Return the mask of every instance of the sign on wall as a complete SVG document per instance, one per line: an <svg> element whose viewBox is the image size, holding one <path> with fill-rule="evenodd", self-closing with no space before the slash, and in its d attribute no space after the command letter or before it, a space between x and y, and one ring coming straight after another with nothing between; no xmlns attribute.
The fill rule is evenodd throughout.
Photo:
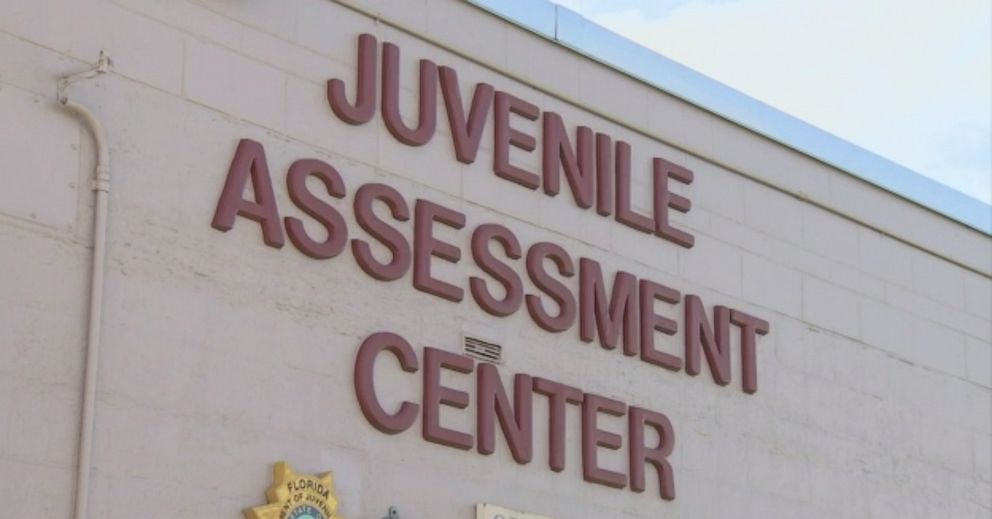
<svg viewBox="0 0 992 519"><path fill-rule="evenodd" d="M476 519L551 519L549 517L516 511L490 504L478 504L476 508Z"/></svg>
<svg viewBox="0 0 992 519"><path fill-rule="evenodd" d="M471 222L464 212L422 198L412 199L389 184L374 182L354 187L332 164L308 157L295 161L284 176L290 201L312 221L282 216L263 144L243 138L236 148L211 226L226 233L238 222L257 224L264 244L279 250L287 244L318 262L350 255L366 276L386 284L408 279L416 290L458 305L470 300L495 320L525 311L535 325L549 334L573 333L578 340L668 372L698 376L707 366L714 383L725 387L731 383L732 340L739 344L740 388L749 395L758 391L757 342L771 330L768 322L739 309L716 305L709 312L701 297L622 270L608 277L599 261L572 252L553 240L523 243L513 229L498 222ZM548 469L556 473L566 469L565 430L572 427L580 435L582 451L578 464L586 482L643 493L648 487L646 472L654 471L658 496L668 501L675 498L674 470L669 459L675 444L675 428L665 414L539 376L519 372L507 383L495 365L429 346L418 351L403 337L385 329L370 334L358 347L354 371L355 397L370 426L392 436L410 430L418 420L424 441L487 455L495 452L498 427L516 463L533 462L533 398L548 398ZM399 114L399 47L366 34L359 36L356 79L350 90L340 78L327 81L328 110L348 125L360 126L381 115L383 125L397 141L415 148L434 139L439 111L448 119L454 160L467 164L476 161L484 126L493 121L493 175L520 186L520 196L570 197L576 207L616 221L618 225L685 249L694 247L694 235L673 225L669 212L689 212L692 200L669 189L669 183L692 184L693 172L662 157L653 157L649 170L653 203L649 213L636 212L632 204L631 144L586 126L568 127L562 117L484 83L477 83L466 108L456 70L421 58L417 126L409 126ZM403 371L392 375L419 377L424 391L400 402L381 402L376 388L374 368L379 357L395 357ZM460 430L441 421L442 408L476 413L476 430ZM441 263L473 262L485 276L457 277L435 268ZM532 172L511 161L510 150L541 155L541 165ZM442 381L458 375L476 378L476 399ZM625 466L606 467L599 455L602 450L626 451ZM565 410L567 406L580 407L582 420L569 424ZM602 421L621 420L622 435L604 428ZM386 259L373 254L373 240L389 251ZM682 347L662 343L682 330ZM534 519L536 515L495 516L491 519ZM441 231L460 234L458 241L443 239ZM363 233L348 227L347 211ZM321 226L327 232L312 234L313 225Z"/></svg>

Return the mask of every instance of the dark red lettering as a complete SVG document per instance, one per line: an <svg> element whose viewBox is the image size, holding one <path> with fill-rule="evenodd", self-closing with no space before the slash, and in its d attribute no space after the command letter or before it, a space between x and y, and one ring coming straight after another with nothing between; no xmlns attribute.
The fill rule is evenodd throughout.
<svg viewBox="0 0 992 519"><path fill-rule="evenodd" d="M517 115L531 121L536 121L540 114L539 107L504 92L500 91L495 93L494 112L494 171L497 176L516 183L533 190L538 188L540 184L540 176L510 164L510 146L530 152L536 149L536 139L532 136L510 127L510 113Z"/></svg>
<svg viewBox="0 0 992 519"><path fill-rule="evenodd" d="M610 136L597 132L595 141L596 151L596 201L597 213L602 216L609 216L613 214L614 202L613 188L615 164L612 151L613 145Z"/></svg>
<svg viewBox="0 0 992 519"><path fill-rule="evenodd" d="M225 232L233 228L235 217L242 216L256 221L260 224L264 242L271 247L280 248L284 245L284 238L270 175L263 146L258 142L248 139L240 139L234 156L212 220L212 227ZM250 176L255 202L249 202L242 197Z"/></svg>
<svg viewBox="0 0 992 519"><path fill-rule="evenodd" d="M567 330L574 322L576 315L576 302L574 296L567 286L547 273L545 269L545 259L549 259L556 265L559 275L566 277L572 277L575 273L572 259L564 249L555 244L547 242L540 242L533 245L527 252L526 265L530 279L538 289L552 298L559 305L559 313L555 316L549 314L539 296L534 294L527 294L525 298L528 311L534 322L547 331L554 332L561 332Z"/></svg>
<svg viewBox="0 0 992 519"><path fill-rule="evenodd" d="M626 405L622 402L595 394L586 393L582 406L582 453L583 477L587 481L615 488L622 488L627 485L627 478L625 474L600 467L598 463L598 449L602 447L612 450L619 450L622 446L622 437L618 434L600 429L597 422L599 414L603 413L621 418L626 413Z"/></svg>
<svg viewBox="0 0 992 519"><path fill-rule="evenodd" d="M443 427L440 423L440 406L444 405L464 410L469 404L469 395L465 392L441 385L441 370L446 369L464 374L472 373L474 363L470 358L434 348L427 347L424 351L423 421L423 438L430 442L466 450L472 449L473 439L471 434Z"/></svg>
<svg viewBox="0 0 992 519"><path fill-rule="evenodd" d="M388 263L383 263L377 260L372 253L370 243L357 239L352 239L352 250L359 267L370 276L381 281L392 281L403 277L409 269L411 261L410 245L402 233L378 217L374 212L372 206L376 200L383 202L390 211L391 216L397 221L408 221L410 217L409 209L401 194L390 186L378 183L370 183L360 187L356 193L354 201L354 209L356 220L361 228L388 248L392 256Z"/></svg>
<svg viewBox="0 0 992 519"><path fill-rule="evenodd" d="M437 67L435 63L425 59L419 60L418 124L415 128L408 127L403 121L399 106L400 89L399 78L400 73L399 58L399 49L395 44L384 42L382 64L382 116L387 130L399 141L410 146L421 146L430 141L436 129Z"/></svg>
<svg viewBox="0 0 992 519"><path fill-rule="evenodd" d="M668 418L663 414L632 406L629 410L629 425L630 463L629 467L630 479L630 488L635 492L639 493L645 491L645 463L651 463L657 471L659 482L659 495L666 500L671 500L675 499L674 474L671 465L667 458L673 450L675 440L673 427ZM659 436L658 445L649 449L645 444L645 426L650 426L655 429Z"/></svg>
<svg viewBox="0 0 992 519"><path fill-rule="evenodd" d="M347 227L343 217L337 210L310 192L306 185L307 178L313 176L321 181L330 196L341 199L346 195L345 185L339 173L330 165L322 161L314 159L302 159L294 162L288 171L287 182L289 195L294 204L317 221L326 229L327 237L322 241L315 240L308 235L302 221L296 217L285 217L285 227L291 242L302 252L308 256L317 259L325 259L337 256L347 244Z"/></svg>
<svg viewBox="0 0 992 519"><path fill-rule="evenodd" d="M576 129L576 149L573 150L560 115L553 112L544 112L543 117L543 153L542 157L543 189L548 196L556 196L560 190L560 177L563 168L574 199L577 205L582 208L591 208L594 199L595 181L594 139L592 130L584 125Z"/></svg>
<svg viewBox="0 0 992 519"><path fill-rule="evenodd" d="M460 259L462 251L456 246L438 239L433 234L433 223L438 222L456 229L461 229L465 224L465 216L459 212L419 198L415 205L414 238L414 261L413 286L419 290L455 302L462 301L464 291L459 287L433 277L431 271L431 258L437 257L456 264Z"/></svg>
<svg viewBox="0 0 992 519"><path fill-rule="evenodd" d="M655 229L655 223L652 218L638 213L632 209L631 192L631 148L629 144L623 141L616 141L615 177L616 193L616 220L629 227L645 233L653 233Z"/></svg>
<svg viewBox="0 0 992 519"><path fill-rule="evenodd" d="M704 351L714 381L720 385L727 385L731 379L729 326L730 311L726 307L716 306L714 310L714 323L715 329L711 326L705 314L705 310L701 299L694 295L687 295L684 300L685 308L685 367L687 373L694 376L700 373L700 348Z"/></svg>
<svg viewBox="0 0 992 519"><path fill-rule="evenodd" d="M581 257L579 269L580 286L579 291L579 309L580 339L586 342L592 342L598 333L600 345L606 349L615 349L622 335L625 356L636 356L640 347L638 321L637 279L630 273L619 271L615 274L611 298L607 300L601 266L597 261Z"/></svg>
<svg viewBox="0 0 992 519"><path fill-rule="evenodd" d="M523 286L520 276L504 262L496 258L489 249L489 242L498 242L502 247L505 255L511 259L520 259L522 254L521 246L515 235L506 227L496 224L484 224L476 228L472 235L471 249L474 260L480 269L500 283L503 287L505 296L501 299L496 298L487 288L485 280L474 276L469 279L470 290L475 300L484 311L499 317L511 315L519 309L523 301Z"/></svg>
<svg viewBox="0 0 992 519"><path fill-rule="evenodd" d="M756 335L765 335L771 330L768 322L738 310L730 310L730 321L741 329L740 339L742 371L742 388L745 393L754 394L757 390Z"/></svg>
<svg viewBox="0 0 992 519"><path fill-rule="evenodd" d="M477 419L478 451L483 454L492 454L495 449L495 423L498 419L512 456L517 463L524 464L531 462L533 449L532 440L532 400L533 396L531 376L519 374L514 377L514 405L511 407L497 370L495 366L481 362L478 366L477 385L477 396L478 400Z"/></svg>
<svg viewBox="0 0 992 519"><path fill-rule="evenodd" d="M654 332L658 331L670 336L677 333L678 326L676 321L659 315L655 312L655 301L659 300L673 305L680 301L680 293L675 290L651 281L642 279L640 283L640 305L641 341L640 348L642 360L649 363L674 371L680 370L682 366L682 361L679 357L656 349L655 344Z"/></svg>
<svg viewBox="0 0 992 519"><path fill-rule="evenodd" d="M560 472L565 468L566 420L566 404L582 404L584 396L583 392L579 389L536 376L533 380L533 388L535 392L548 396L549 406L549 467L556 472Z"/></svg>
<svg viewBox="0 0 992 519"><path fill-rule="evenodd" d="M453 143L456 159L461 162L468 164L473 163L476 158L485 124L494 96L494 88L490 85L482 82L476 85L467 119L464 109L456 70L443 66L439 70L442 96L444 101Z"/></svg>
<svg viewBox="0 0 992 519"><path fill-rule="evenodd" d="M393 333L385 332L377 332L368 337L359 348L354 371L354 383L358 402L364 416L375 428L387 434L396 434L407 430L415 422L419 407L417 404L404 401L395 413L389 413L382 406L376 395L374 380L374 363L380 352L388 351L396 357L403 371L414 374L418 369L417 357L411 346L401 337Z"/></svg>
<svg viewBox="0 0 992 519"><path fill-rule="evenodd" d="M369 122L375 114L377 73L377 39L370 34L361 34L358 41L356 93L356 102L352 105L347 101L344 82L339 79L330 79L327 84L327 98L332 111L344 122L354 125L359 125Z"/></svg>
<svg viewBox="0 0 992 519"><path fill-rule="evenodd" d="M671 192L668 183L669 178L673 179L684 184L691 184L694 177L692 171L663 159L655 158L653 163L655 234L667 240L686 248L691 248L694 244L694 236L682 230L672 227L669 220L669 209L673 209L686 214L691 208L691 201L687 198Z"/></svg>

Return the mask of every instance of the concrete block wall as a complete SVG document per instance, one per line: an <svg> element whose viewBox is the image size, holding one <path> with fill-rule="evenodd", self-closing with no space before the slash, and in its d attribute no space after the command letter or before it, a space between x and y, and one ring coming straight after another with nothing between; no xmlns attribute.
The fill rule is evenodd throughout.
<svg viewBox="0 0 992 519"><path fill-rule="evenodd" d="M239 517L243 508L262 504L273 461L285 459L302 472L335 471L345 518L378 518L396 504L404 517L466 518L476 502L492 502L553 517L657 517L986 518L992 509L992 241L982 235L749 132L457 1L295 0L7 0L0 3L0 202L0 498L9 516L70 516L76 459L90 246L92 143L84 127L54 106L57 76L87 68L104 48L115 62L115 73L72 87L71 95L97 113L110 134L113 175L104 343L99 381L91 517ZM493 221L511 227L525 245L546 239L601 262L607 275L622 269L769 320L773 331L758 342L760 391L746 396L735 385L719 388L707 377L670 373L579 341L576 332L551 335L536 328L523 312L495 320L470 303L452 304L412 289L409 277L387 284L366 277L347 253L325 262L262 245L257 225L243 218L226 234L209 225L236 144L241 137L263 142L283 215L302 216L289 205L283 179L290 162L308 156L328 161L340 171L351 193L363 182L380 181L400 189L408 201L421 197L463 211L471 225ZM413 344L457 351L462 333L478 333L503 343L508 358L501 374L531 372L668 414L675 427L676 501L584 483L579 468L578 428L570 425L566 470L558 475L545 469L546 403L535 399L535 462L517 466L503 445L490 457L425 443L415 429L396 436L382 435L366 423L355 402L351 370L360 340L381 329L400 333ZM569 127L583 123L633 143L635 172L656 154L694 170L693 210L675 222L696 234L696 247L684 250L576 208L565 196L546 198L492 176L492 121L474 165L454 161L443 116L433 141L420 149L398 144L377 120L356 128L337 121L323 98L327 78L354 78L355 41L362 31L401 45L404 84L413 84L413 59L425 57L458 70L464 91L481 80L562 115ZM419 384L383 366L379 389L394 399L418 396ZM441 275L460 280L479 273L465 261ZM651 202L644 176L633 196L641 211ZM471 413L450 413L445 421L471 431ZM536 169L538 156L514 155L515 163ZM682 333L659 346L677 352ZM404 111L411 114L414 92L404 92ZM467 251L468 234L448 235ZM350 232L365 236L345 209Z"/></svg>

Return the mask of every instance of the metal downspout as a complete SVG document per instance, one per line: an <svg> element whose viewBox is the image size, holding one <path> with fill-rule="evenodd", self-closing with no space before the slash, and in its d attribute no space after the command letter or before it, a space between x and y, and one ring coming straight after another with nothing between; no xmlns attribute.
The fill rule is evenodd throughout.
<svg viewBox="0 0 992 519"><path fill-rule="evenodd" d="M68 98L65 89L74 82L91 78L110 71L111 60L101 52L99 62L94 69L60 78L58 92L58 100L61 105L82 120L92 134L97 151L97 157L93 187L95 199L93 230L93 250L89 294L89 309L83 390L74 511L74 519L83 519L87 517L92 444L94 427L97 378L100 346L107 226L110 180L109 152L105 130L90 110Z"/></svg>

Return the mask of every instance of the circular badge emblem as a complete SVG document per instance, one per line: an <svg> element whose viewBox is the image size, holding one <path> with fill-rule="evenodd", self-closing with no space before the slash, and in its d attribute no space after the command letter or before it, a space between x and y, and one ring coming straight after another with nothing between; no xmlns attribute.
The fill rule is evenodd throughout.
<svg viewBox="0 0 992 519"><path fill-rule="evenodd" d="M318 509L310 505L301 505L292 510L287 517L287 519L326 519Z"/></svg>

